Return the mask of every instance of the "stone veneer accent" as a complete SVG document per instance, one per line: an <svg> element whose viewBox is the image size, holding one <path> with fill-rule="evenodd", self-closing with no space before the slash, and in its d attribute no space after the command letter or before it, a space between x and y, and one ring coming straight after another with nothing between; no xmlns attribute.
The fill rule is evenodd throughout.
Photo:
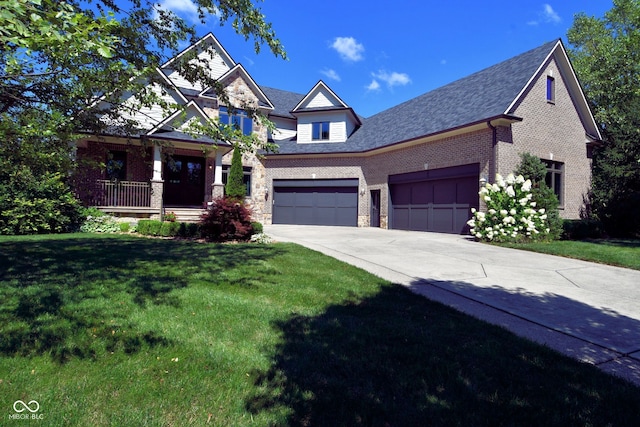
<svg viewBox="0 0 640 427"><path fill-rule="evenodd" d="M164 181L160 180L151 180L151 203L150 207L158 212L155 214L151 214L151 218L159 218L162 208L162 198Z"/></svg>

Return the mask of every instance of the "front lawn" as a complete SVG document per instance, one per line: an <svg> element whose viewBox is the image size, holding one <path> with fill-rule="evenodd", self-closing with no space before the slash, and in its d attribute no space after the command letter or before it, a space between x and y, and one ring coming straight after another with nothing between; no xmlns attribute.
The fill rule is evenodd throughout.
<svg viewBox="0 0 640 427"><path fill-rule="evenodd" d="M99 426L268 425L328 426L339 425L422 426L579 425L634 425L640 405L640 388L495 327L418 296L346 264L293 244L212 244L118 236L79 235L0 238L0 425L24 424L14 418L14 401L38 401L40 418L31 425Z"/></svg>
<svg viewBox="0 0 640 427"><path fill-rule="evenodd" d="M640 270L640 240L624 239L591 239L593 240L576 241L562 240L547 242L538 242L518 244L502 243L501 246L579 259L594 262L639 270Z"/></svg>

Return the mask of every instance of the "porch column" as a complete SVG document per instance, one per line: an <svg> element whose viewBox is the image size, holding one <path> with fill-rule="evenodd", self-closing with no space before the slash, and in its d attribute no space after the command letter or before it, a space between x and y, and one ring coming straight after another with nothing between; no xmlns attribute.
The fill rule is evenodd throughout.
<svg viewBox="0 0 640 427"><path fill-rule="evenodd" d="M216 150L216 155L214 171L214 181L212 185L212 200L223 197L224 195L224 185L222 179L222 154L220 150Z"/></svg>
<svg viewBox="0 0 640 427"><path fill-rule="evenodd" d="M163 185L164 181L162 179L162 164L161 147L157 145L154 145L153 160L153 175L151 181L151 196L150 207L158 212L159 217L162 218L163 200Z"/></svg>
<svg viewBox="0 0 640 427"><path fill-rule="evenodd" d="M154 145L153 162L153 174L152 181L162 181L162 166L161 147L157 145Z"/></svg>

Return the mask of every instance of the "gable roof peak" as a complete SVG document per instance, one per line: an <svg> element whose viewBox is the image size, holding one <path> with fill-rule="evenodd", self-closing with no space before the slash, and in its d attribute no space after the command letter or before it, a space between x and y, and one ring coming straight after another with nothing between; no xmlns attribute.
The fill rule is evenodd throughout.
<svg viewBox="0 0 640 427"><path fill-rule="evenodd" d="M348 109L350 108L328 85L321 80L319 80L313 87L293 109L293 112L304 110L309 103L320 93L324 91L329 95L329 100L334 108L341 108Z"/></svg>
<svg viewBox="0 0 640 427"><path fill-rule="evenodd" d="M211 31L206 34L197 41L181 51L175 56L160 66L161 69L170 68L171 64L184 55L188 52L194 49L200 49L204 50L203 48L207 43L213 46L216 51L221 55L222 59L232 67L236 65L236 63L231 56L217 39Z"/></svg>

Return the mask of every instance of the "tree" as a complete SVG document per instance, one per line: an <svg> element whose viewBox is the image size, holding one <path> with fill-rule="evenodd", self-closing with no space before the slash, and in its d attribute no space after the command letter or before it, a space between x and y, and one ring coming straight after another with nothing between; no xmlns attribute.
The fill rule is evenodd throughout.
<svg viewBox="0 0 640 427"><path fill-rule="evenodd" d="M528 153L522 153L520 163L514 172L515 175L522 175L525 179L529 179L532 184L531 189L532 199L536 204L536 208L544 208L547 216L546 220L549 231L547 234L547 239L558 239L561 235L563 231L563 221L559 213L559 201L553 190L546 184L546 178L547 170L546 166L539 158Z"/></svg>
<svg viewBox="0 0 640 427"><path fill-rule="evenodd" d="M576 15L574 22L568 33L568 40L572 46L569 51L576 72L584 88L591 107L604 139L602 145L594 149L593 157L591 207L595 215L600 219L610 234L640 236L640 2L636 0L614 0L612 9L607 12L603 18L590 17L583 14Z"/></svg>
<svg viewBox="0 0 640 427"><path fill-rule="evenodd" d="M246 186L244 182L244 175L242 163L242 153L240 148L236 144L233 151L231 165L229 171L227 183L225 187L225 192L227 197L243 201L246 194Z"/></svg>
<svg viewBox="0 0 640 427"><path fill-rule="evenodd" d="M170 11L162 8L152 0L65 0L0 0L0 233L12 232L7 224L16 222L10 217L20 205L26 210L29 194L37 193L37 186L48 181L56 191L45 191L51 198L58 194L68 203L70 191L68 183L73 166L71 141L81 132L105 132L105 122L97 117L116 119L122 117L121 95L135 92L140 106L160 102L157 95L149 89L151 82L163 86L167 83L157 74L157 67L176 55L182 42L195 42L195 28ZM249 0L193 0L202 23L215 14L221 25L231 23L236 31L247 40L252 37L257 53L265 43L276 56L286 57L283 47L258 7ZM191 82L214 88L223 102L227 97L219 83L212 79L194 58L195 53L183 55L171 65ZM212 122L196 129L215 140L234 141L247 150L270 149L271 145L263 146L256 136L242 136L233 130ZM42 224L35 220L32 224L12 229L17 233L65 229L64 225ZM125 135L135 131L138 124L128 119L118 130ZM242 106L255 119L270 127L269 121L250 106ZM22 174L26 169L33 176L25 181ZM42 214L47 218L56 217L54 212Z"/></svg>

